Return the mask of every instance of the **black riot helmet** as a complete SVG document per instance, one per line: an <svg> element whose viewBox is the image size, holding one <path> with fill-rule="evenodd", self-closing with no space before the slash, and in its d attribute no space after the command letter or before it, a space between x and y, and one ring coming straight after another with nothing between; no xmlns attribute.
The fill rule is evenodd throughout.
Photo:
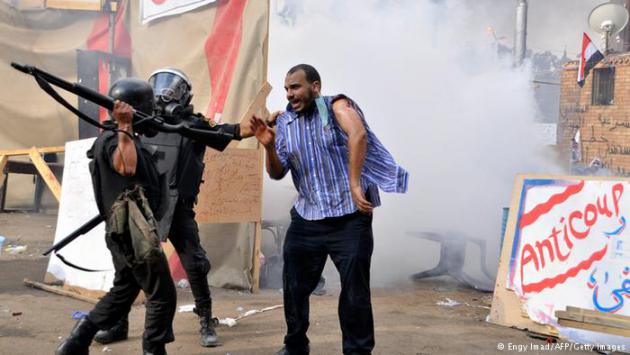
<svg viewBox="0 0 630 355"><path fill-rule="evenodd" d="M149 79L149 83L153 89L155 97L155 108L157 114L167 117L176 117L187 109L191 101L192 97L191 89L192 89L191 83L186 74L180 70L172 68L163 68L152 73Z"/></svg>
<svg viewBox="0 0 630 355"><path fill-rule="evenodd" d="M148 115L153 115L154 99L153 88L147 82L137 78L123 78L116 81L111 87L109 91L109 97L125 102L133 107L136 111L140 111ZM144 124L140 124L139 126L134 126L134 131L147 136L153 136L158 133ZM136 117L134 117L134 121L136 121Z"/></svg>

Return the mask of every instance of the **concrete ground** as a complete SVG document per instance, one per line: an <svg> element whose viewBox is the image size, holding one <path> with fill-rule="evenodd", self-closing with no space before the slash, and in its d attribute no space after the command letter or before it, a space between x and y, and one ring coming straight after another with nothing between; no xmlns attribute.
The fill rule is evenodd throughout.
<svg viewBox="0 0 630 355"><path fill-rule="evenodd" d="M376 343L374 354L465 354L546 353L550 351L530 351L532 344L545 345L545 340L531 338L523 331L486 323L492 295L465 288L448 278L441 278L418 283L410 282L397 288L378 288L373 290ZM48 260L40 253L50 245L54 234L56 215L9 213L0 215L0 235L8 238L8 242L27 246L27 251L12 256L4 251L0 256L0 354L52 354L58 343L67 336L75 321L70 317L73 311L90 311L92 304L23 286L23 279L42 281ZM281 347L285 328L282 308L241 319L234 327L219 326L218 330L223 346L210 349L198 346L198 325L194 313L177 313L174 323L176 340L167 346L168 354L272 354ZM309 332L312 354L341 354L341 335L337 315L338 290L330 290L328 295L311 297L311 324ZM265 290L256 294L231 290L213 289L215 315L221 318L238 316L241 312L282 304L282 296L279 290ZM144 306L135 306L130 315L130 337L127 341L107 346L92 343L91 354L140 354L144 314ZM188 289L178 289L178 306L192 304L192 295ZM448 298L459 303L451 306L437 304L448 303ZM554 353L582 353L578 351L554 351Z"/></svg>

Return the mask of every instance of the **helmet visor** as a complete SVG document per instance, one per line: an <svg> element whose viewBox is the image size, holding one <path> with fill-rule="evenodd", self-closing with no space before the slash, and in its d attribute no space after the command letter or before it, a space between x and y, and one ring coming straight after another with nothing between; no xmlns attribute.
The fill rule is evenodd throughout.
<svg viewBox="0 0 630 355"><path fill-rule="evenodd" d="M180 102L189 90L187 82L181 77L173 73L167 72L158 72L149 78L149 82L153 88L155 97L163 102L172 102L170 101Z"/></svg>

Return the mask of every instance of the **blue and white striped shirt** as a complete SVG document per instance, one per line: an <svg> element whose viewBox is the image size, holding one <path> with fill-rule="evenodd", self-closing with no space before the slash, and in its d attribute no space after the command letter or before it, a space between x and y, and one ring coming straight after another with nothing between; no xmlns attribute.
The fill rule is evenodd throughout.
<svg viewBox="0 0 630 355"><path fill-rule="evenodd" d="M299 215L308 220L317 220L354 213L357 209L352 199L349 181L349 168L348 137L336 120L332 108L333 101L343 98L347 99L361 117L367 133L367 151L361 177L361 184L368 200L375 206L380 206L378 187L387 192L403 192L407 191L408 172L396 164L395 160L368 126L362 112L355 102L343 95L322 97L324 104L320 108L328 111L321 115L317 107L312 110L298 114L288 105L286 111L278 117L275 144L280 161L285 171L290 170L299 196L294 206Z"/></svg>

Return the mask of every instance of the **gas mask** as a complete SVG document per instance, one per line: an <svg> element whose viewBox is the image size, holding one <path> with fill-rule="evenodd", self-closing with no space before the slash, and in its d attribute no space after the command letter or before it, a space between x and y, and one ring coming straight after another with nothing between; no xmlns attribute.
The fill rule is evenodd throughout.
<svg viewBox="0 0 630 355"><path fill-rule="evenodd" d="M191 89L191 83L185 74L181 70L170 68L163 68L152 73L149 79L149 83L153 89L155 98L154 103L155 113L160 116L172 120L182 119L188 112L192 113L192 107L189 105L192 98Z"/></svg>

